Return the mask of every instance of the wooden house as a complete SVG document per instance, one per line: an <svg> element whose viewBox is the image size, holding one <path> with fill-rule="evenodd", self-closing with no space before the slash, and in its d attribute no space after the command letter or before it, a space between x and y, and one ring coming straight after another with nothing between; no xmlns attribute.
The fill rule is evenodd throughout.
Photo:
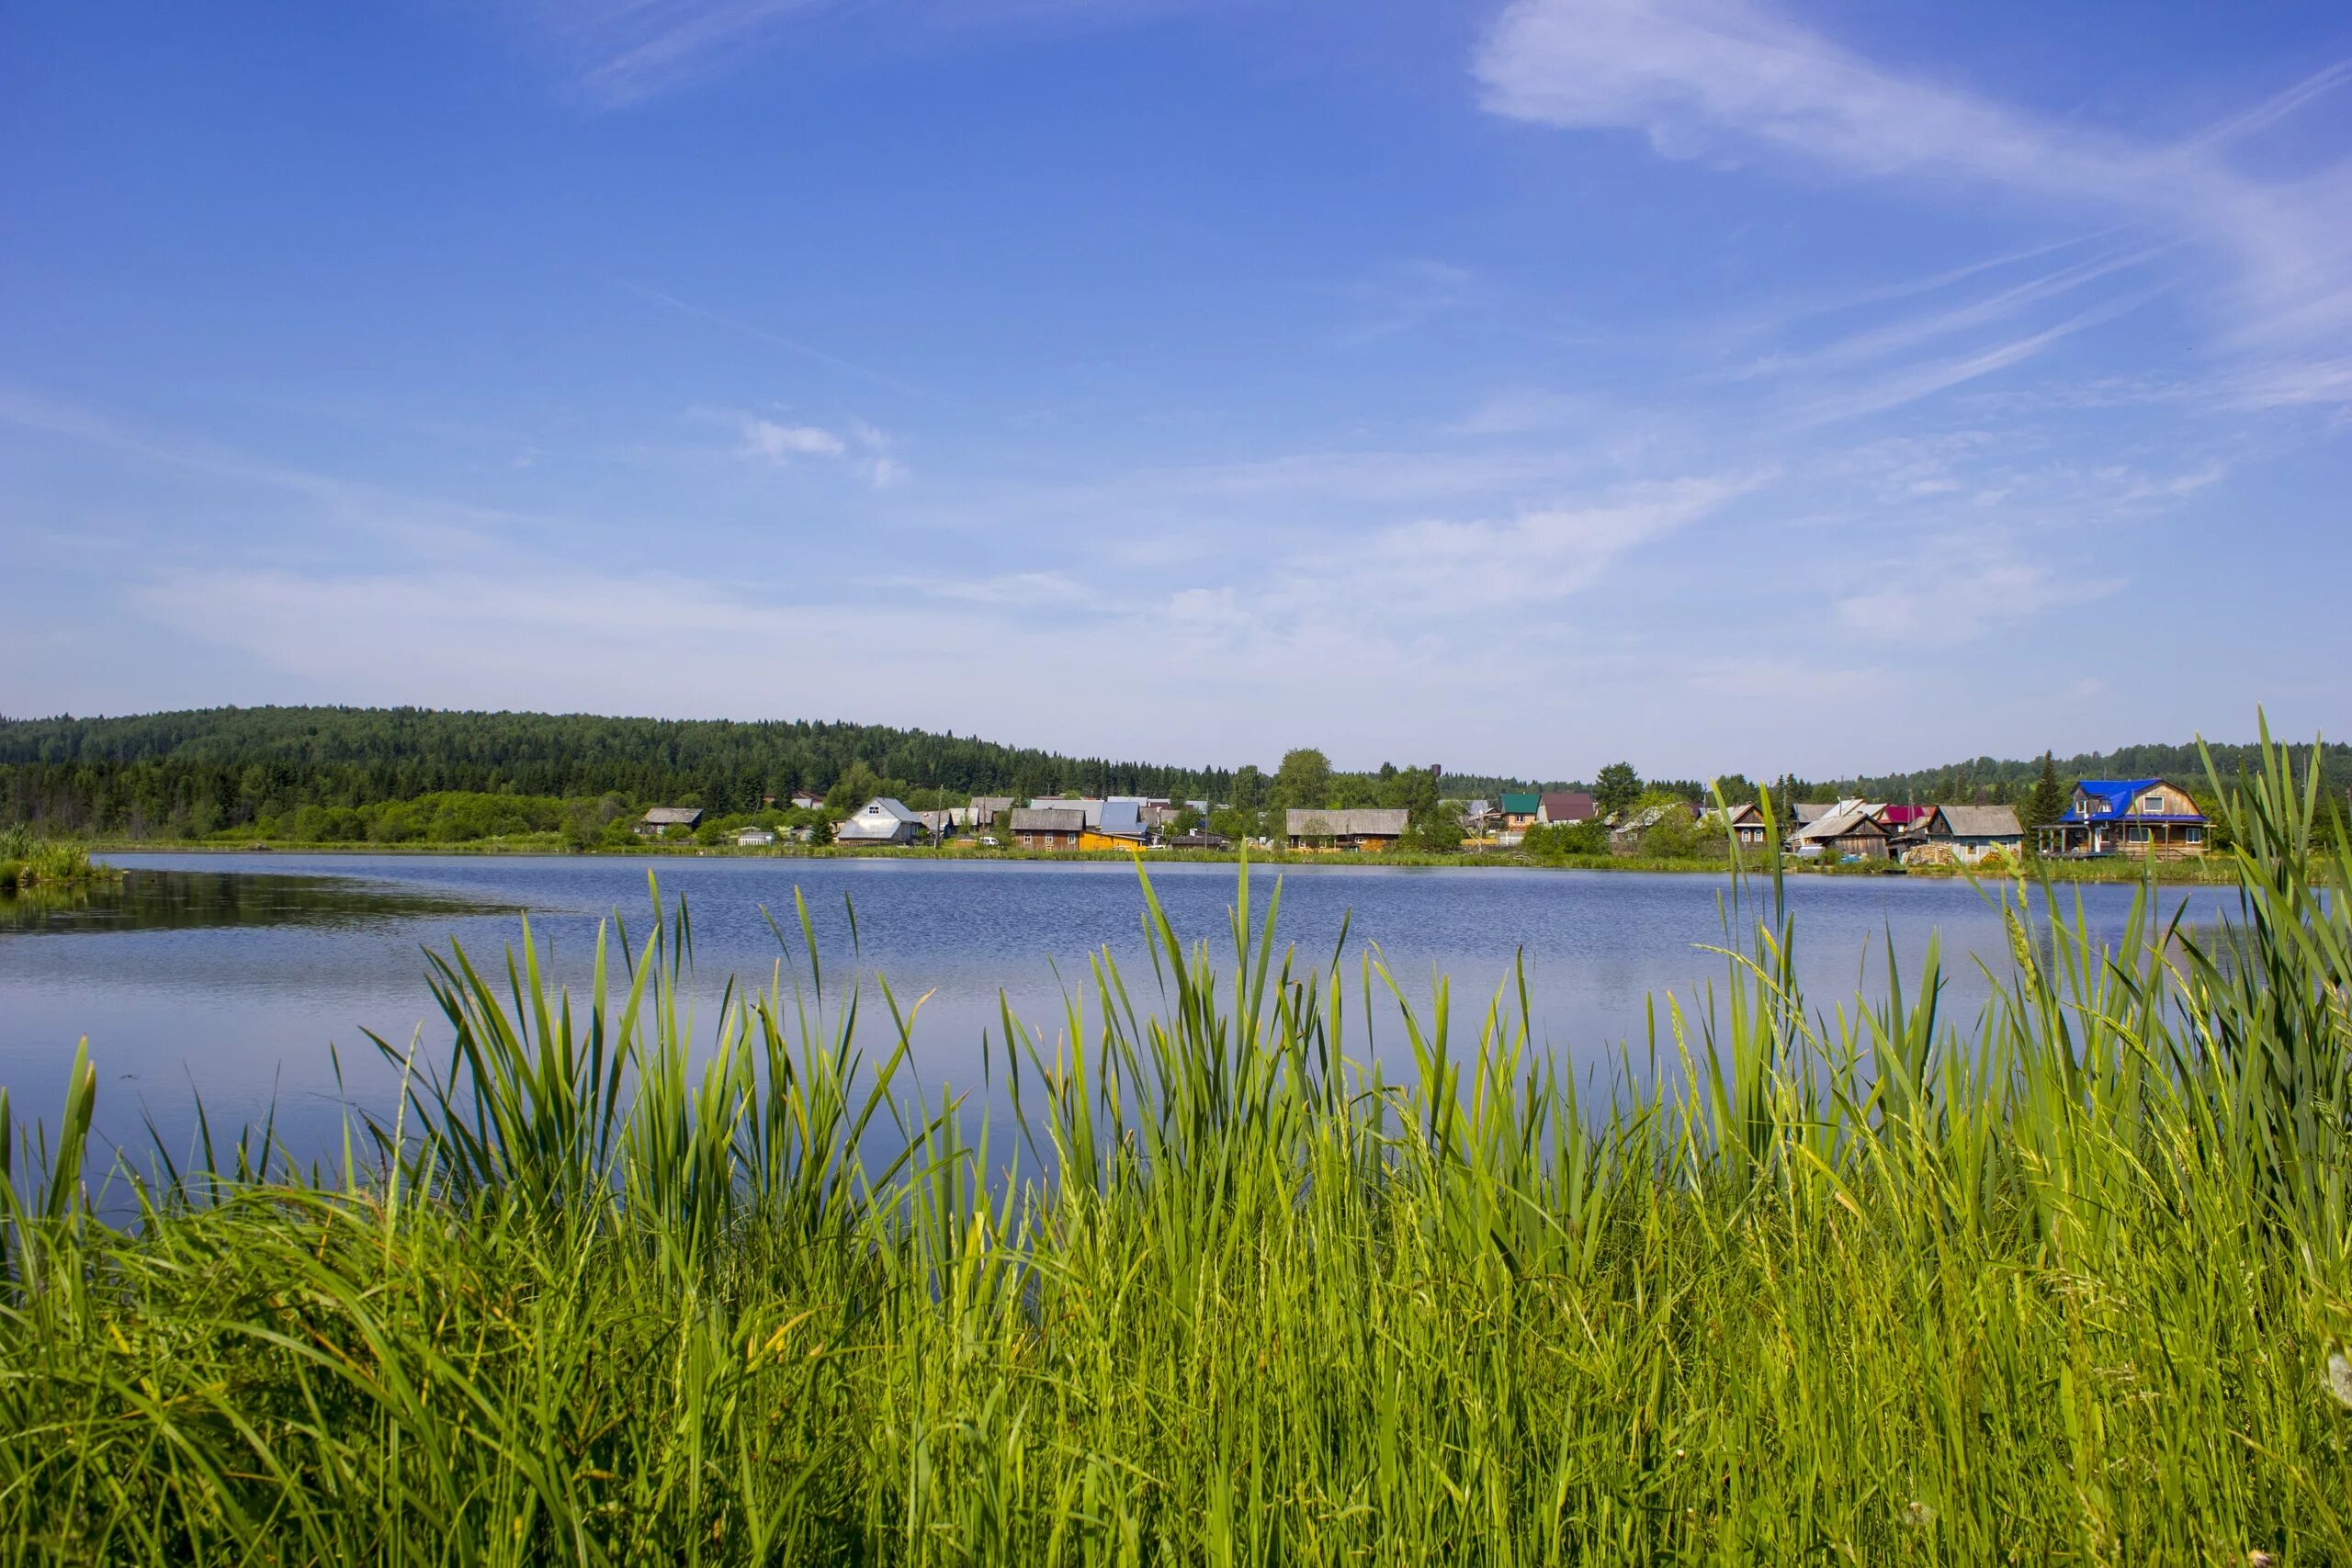
<svg viewBox="0 0 2352 1568"><path fill-rule="evenodd" d="M1082 825L1079 848L1089 849L1134 850L1146 846L1149 831L1142 815L1142 801L1115 798L1102 802L1093 820Z"/></svg>
<svg viewBox="0 0 2352 1568"><path fill-rule="evenodd" d="M1838 802L1836 808L1801 825L1788 840L1789 849L1802 857L1826 857L1837 859L1885 860L1891 856L1891 833L1880 818L1881 806L1850 800Z"/></svg>
<svg viewBox="0 0 2352 1568"><path fill-rule="evenodd" d="M699 807L655 807L647 809L635 829L642 837L662 837L673 829L690 833L699 823L704 813Z"/></svg>
<svg viewBox="0 0 2352 1568"><path fill-rule="evenodd" d="M1409 813L1404 808L1304 809L1291 808L1285 811L1285 840L1291 851L1346 850L1360 852L1378 852L1394 848L1406 833Z"/></svg>
<svg viewBox="0 0 2352 1568"><path fill-rule="evenodd" d="M1538 824L1542 801L1541 795L1536 793L1505 792L1499 798L1498 808L1503 830L1510 832L1521 832Z"/></svg>
<svg viewBox="0 0 2352 1568"><path fill-rule="evenodd" d="M1079 849L1086 826L1084 810L1072 806L1051 807L1014 807L1008 812L1011 835L1017 847L1036 850Z"/></svg>
<svg viewBox="0 0 2352 1568"><path fill-rule="evenodd" d="M1768 842L1769 823L1760 807L1753 802L1730 805L1722 815L1723 826L1727 836L1734 841L1743 846L1762 847Z"/></svg>
<svg viewBox="0 0 2352 1568"><path fill-rule="evenodd" d="M1952 806L1940 807L1920 833L1906 840L1902 847L1902 859L1926 863L1952 862L1973 864L1996 852L2014 856L2022 851L2023 830L2014 809L2005 806Z"/></svg>
<svg viewBox="0 0 2352 1568"><path fill-rule="evenodd" d="M2079 780L2065 817L2036 829L2042 852L2059 855L2091 856L2124 853L2167 858L2201 855L2207 847L2207 819L2186 791L2164 779L2151 778L2127 781Z"/></svg>

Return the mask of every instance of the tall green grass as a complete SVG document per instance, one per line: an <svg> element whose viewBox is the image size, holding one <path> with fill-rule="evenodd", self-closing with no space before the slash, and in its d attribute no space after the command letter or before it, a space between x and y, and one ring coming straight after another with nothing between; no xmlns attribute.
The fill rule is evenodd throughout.
<svg viewBox="0 0 2352 1568"><path fill-rule="evenodd" d="M13 894L41 887L57 888L119 875L119 872L92 861L85 846L74 841L40 837L22 825L0 829L0 894Z"/></svg>
<svg viewBox="0 0 2352 1568"><path fill-rule="evenodd" d="M1657 1005L1651 1036L1599 1085L1566 1077L1535 1032L1524 979L1474 998L1283 949L1243 878L1220 953L1175 931L1143 882L1148 976L1101 957L1044 1029L1006 1013L991 1046L991 1085L1015 1112L991 1127L955 1097L916 1101L906 1062L920 1004L820 961L806 911L778 931L786 955L697 1029L689 1002L692 921L660 904L641 942L613 927L583 996L553 988L528 942L488 971L453 947L430 975L455 1043L445 1054L382 1043L404 1074L399 1106L355 1125L338 1169L303 1172L266 1131L93 1193L94 1070L77 1061L60 1134L1 1162L0 1554L39 1562L2352 1562L2352 1370L2346 1201L2352 910L2312 886L2312 787L2278 754L2233 806L2239 912L2218 937L2159 926L2147 898L2111 953L2052 891L2001 890L2018 959L1978 1019L1948 1017L1936 961L1879 996L1815 1003L1794 987L1794 927L1771 884L1742 885L1717 990ZM1410 1046L1409 1073L1351 1052L1379 1010Z"/></svg>

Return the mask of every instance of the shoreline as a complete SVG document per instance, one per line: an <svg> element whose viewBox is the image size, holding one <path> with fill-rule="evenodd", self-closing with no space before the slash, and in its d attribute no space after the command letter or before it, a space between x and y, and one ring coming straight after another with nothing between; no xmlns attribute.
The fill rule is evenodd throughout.
<svg viewBox="0 0 2352 1568"><path fill-rule="evenodd" d="M1025 863L1183 864L1238 864L1246 857L1235 851L1057 851L1006 849L933 850L901 847L739 848L734 846L639 846L574 850L539 843L477 842L418 844L275 843L159 845L134 841L100 840L87 846L92 855L182 855L189 857L260 854L322 856L684 859L804 861L870 859L975 865ZM1730 876L1734 867L1729 861L1658 860L1635 856L1530 857L1508 851L1474 851L1453 854L1297 854L1271 851L1248 854L1250 863L1283 867L1368 866L1441 871L1505 869ZM2222 885L2233 880L2226 854L2185 861L2029 861L2024 867L2029 880L2063 884L2137 884L2151 874L2159 885ZM1782 867L1790 876L2012 880L2008 871L1992 868L1873 863L1828 865L1790 861ZM1740 862L1746 875L1769 875L1771 869L1758 857Z"/></svg>

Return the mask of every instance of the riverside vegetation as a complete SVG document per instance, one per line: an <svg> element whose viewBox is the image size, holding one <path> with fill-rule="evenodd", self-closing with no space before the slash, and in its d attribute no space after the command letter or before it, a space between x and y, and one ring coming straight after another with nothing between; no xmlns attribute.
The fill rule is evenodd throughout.
<svg viewBox="0 0 2352 1568"><path fill-rule="evenodd" d="M120 872L91 860L87 848L80 843L38 836L23 826L0 829L0 895L54 893L119 877Z"/></svg>
<svg viewBox="0 0 2352 1568"><path fill-rule="evenodd" d="M1974 1021L1943 1015L1935 964L1872 998L1804 998L1776 885L1748 881L1728 904L1721 988L1657 1005L1651 1038L1598 1087L1564 1077L1531 1030L1523 981L1462 1007L1441 981L1420 1007L1380 967L1281 953L1242 879L1224 957L1182 941L1142 883L1150 976L1098 959L1046 1034L1008 1015L991 1046L1000 1124L906 1087L917 1004L819 959L806 909L763 984L728 990L712 1031L695 1038L691 920L660 905L640 943L615 926L584 996L558 993L527 942L492 971L453 948L430 966L454 1039L446 1055L378 1043L405 1074L400 1104L356 1119L339 1161L306 1170L267 1132L103 1171L89 1148L97 1070L77 1060L60 1130L20 1147L0 1192L0 1553L18 1562L2352 1562L2352 909L2312 883L2314 784L2276 752L2229 802L2239 914L2219 930L2158 929L2147 900L2111 952L2054 891L2002 887L2017 964ZM1376 1007L1394 1010L1410 1073L1346 1052Z"/></svg>

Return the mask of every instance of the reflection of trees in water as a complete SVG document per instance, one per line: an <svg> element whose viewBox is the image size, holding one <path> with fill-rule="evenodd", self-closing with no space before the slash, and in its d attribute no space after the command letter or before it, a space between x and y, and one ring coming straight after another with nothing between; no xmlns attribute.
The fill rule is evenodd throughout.
<svg viewBox="0 0 2352 1568"><path fill-rule="evenodd" d="M208 871L131 870L117 882L35 889L0 899L0 931L66 932L259 926L342 926L391 918L467 916L504 911L512 906L481 902L452 894L396 888L350 878Z"/></svg>

